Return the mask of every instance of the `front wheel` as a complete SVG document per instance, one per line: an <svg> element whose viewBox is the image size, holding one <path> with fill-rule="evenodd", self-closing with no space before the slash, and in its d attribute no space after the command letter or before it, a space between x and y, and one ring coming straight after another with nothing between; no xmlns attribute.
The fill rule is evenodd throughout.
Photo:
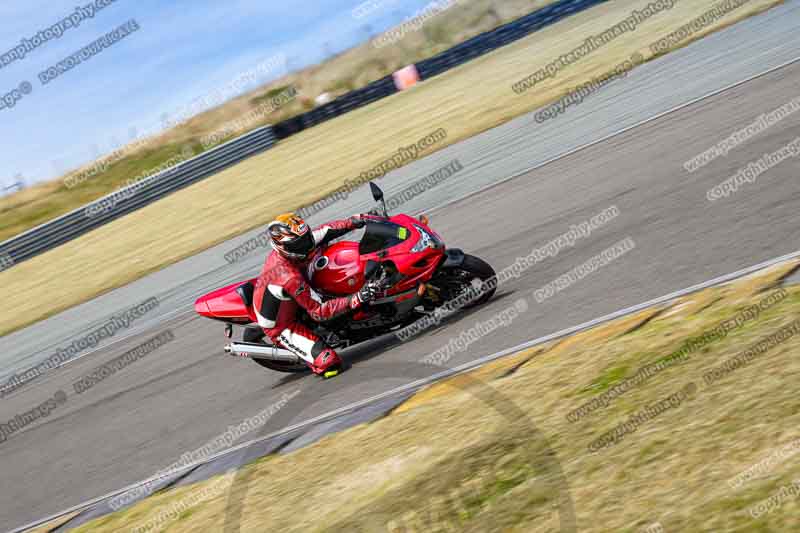
<svg viewBox="0 0 800 533"><path fill-rule="evenodd" d="M460 265L443 269L432 282L444 291L442 295L445 301L451 300L470 290L475 291L479 296L470 300L467 304L463 305L461 309L468 309L485 303L495 294L497 284L489 281L497 277L494 269L483 260L475 256L465 254L464 258Z"/></svg>

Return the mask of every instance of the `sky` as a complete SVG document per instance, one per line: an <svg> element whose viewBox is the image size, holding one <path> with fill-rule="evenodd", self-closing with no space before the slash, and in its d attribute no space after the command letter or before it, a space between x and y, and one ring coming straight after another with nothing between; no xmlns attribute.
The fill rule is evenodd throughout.
<svg viewBox="0 0 800 533"><path fill-rule="evenodd" d="M20 176L26 184L52 179L146 133L159 131L165 115L178 116L193 108L191 103L222 89L228 98L233 87L249 78L245 91L286 73L284 63L275 60L286 56L289 68L294 69L322 61L329 52L337 53L366 40L365 24L369 24L375 34L417 14L431 0L369 0L370 10L354 12L365 0L264 1L256 0L8 0L0 4L0 192ZM39 74L134 18L139 29L43 84ZM76 27L64 27L62 36L49 38L17 60L2 56L22 43L74 14L73 21L78 21L76 8L95 4L111 3L93 13L87 9Z"/></svg>

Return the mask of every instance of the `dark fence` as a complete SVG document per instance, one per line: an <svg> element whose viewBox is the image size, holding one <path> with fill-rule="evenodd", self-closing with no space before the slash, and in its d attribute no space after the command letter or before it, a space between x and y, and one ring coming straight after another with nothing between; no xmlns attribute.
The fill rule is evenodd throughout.
<svg viewBox="0 0 800 533"><path fill-rule="evenodd" d="M435 56L415 63L422 80L428 79L459 65L511 43L571 15L609 0L561 0L539 10L489 31L482 33ZM277 139L284 139L305 129L397 92L392 76L388 76L375 81L364 87L350 92L309 112L293 117L274 126Z"/></svg>
<svg viewBox="0 0 800 533"><path fill-rule="evenodd" d="M397 92L392 76L388 76L372 82L366 86L343 95L328 103L319 106L312 110L284 121L275 125L274 129L277 139L284 139L305 129L310 128L327 120L339 116L383 98Z"/></svg>
<svg viewBox="0 0 800 533"><path fill-rule="evenodd" d="M115 193L0 244L0 258L6 253L15 264L75 238L89 231L157 200L175 191L224 169L272 146L277 139L283 139L335 117L339 116L397 92L392 76L386 76L301 115L296 116L270 127L260 128L169 169L132 188L128 198ZM422 79L427 79L519 39L573 14L609 0L561 0L526 16L474 37L444 52L415 64Z"/></svg>
<svg viewBox="0 0 800 533"><path fill-rule="evenodd" d="M145 206L175 191L207 177L275 144L275 137L271 127L264 127L253 131L145 179L136 184L99 199L85 206L30 230L0 244L0 256L7 254L15 264L20 262L75 238L126 214Z"/></svg>
<svg viewBox="0 0 800 533"><path fill-rule="evenodd" d="M421 61L416 64L417 69L422 79L428 79L450 69L515 41L571 15L609 0L561 0L537 11L487 32L480 34L449 49L435 56Z"/></svg>

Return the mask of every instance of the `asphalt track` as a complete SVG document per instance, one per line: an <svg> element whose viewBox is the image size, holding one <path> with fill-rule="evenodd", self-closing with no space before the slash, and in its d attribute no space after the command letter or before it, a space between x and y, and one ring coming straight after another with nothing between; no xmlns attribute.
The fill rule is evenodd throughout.
<svg viewBox="0 0 800 533"><path fill-rule="evenodd" d="M322 382L310 376L288 377L263 371L252 362L220 355L221 327L181 310L181 305L161 310L174 316L152 318L129 338L87 355L1 401L0 421L6 421L64 390L69 399L47 418L32 424L0 444L4 491L0 495L0 523L8 529L143 479L241 421L301 388L304 398L324 395L324 401L293 407L293 422L301 421L420 377L419 360L465 329L500 312L522 297L529 297L531 308L510 326L480 340L448 362L452 366L742 268L800 249L796 220L800 201L800 159L787 160L728 198L710 203L705 192L766 152L773 152L800 136L800 114L793 115L699 171L688 175L682 163L760 116L800 96L800 63L794 63L457 201L433 213L432 224L449 244L488 259L499 269L610 206L618 206L620 217L500 288L493 302L481 309L402 345L345 351L354 368L334 380ZM798 2L789 4L642 68L545 126L562 134L548 137L547 142L569 146L566 132L578 130L593 140L800 55ZM417 178L457 157L466 161L476 153L523 152L542 134L531 115L439 153L405 170ZM628 236L634 240L637 248L545 302L534 303L531 292ZM96 367L168 328L177 339L78 396L71 384ZM484 158L485 165L469 170L482 176L435 189L406 206L409 212L445 203L516 173L509 162L500 175ZM261 260L255 256L222 272L207 269L194 279L194 296L228 279L249 274ZM195 265L199 274L210 260L235 246L235 242L208 252ZM389 193L404 186L400 175L385 178ZM366 204L363 194L338 208L354 210ZM547 159L546 149L528 159L527 167ZM132 304L152 294L139 288ZM66 314L49 322L65 329ZM662 98L657 101L643 97L648 90ZM528 128L529 136L509 134ZM119 291L117 304L126 301ZM396 371L387 376L387 364Z"/></svg>

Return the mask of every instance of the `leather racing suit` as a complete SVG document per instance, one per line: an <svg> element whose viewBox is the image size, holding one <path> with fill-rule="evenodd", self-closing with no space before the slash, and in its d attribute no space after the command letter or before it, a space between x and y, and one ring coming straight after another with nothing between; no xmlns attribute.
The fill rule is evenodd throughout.
<svg viewBox="0 0 800 533"><path fill-rule="evenodd" d="M323 301L320 295L310 286L305 272L314 255L313 251L304 261L291 260L274 251L268 257L256 282L253 303L259 325L274 344L289 350L305 361L314 373L323 374L332 369L341 369L342 362L337 353L325 343L306 326L298 321L298 307L303 308L314 321L323 322L358 308L361 304L357 295ZM353 220L335 220L322 225L312 231L317 250L326 246L331 241L357 228Z"/></svg>

